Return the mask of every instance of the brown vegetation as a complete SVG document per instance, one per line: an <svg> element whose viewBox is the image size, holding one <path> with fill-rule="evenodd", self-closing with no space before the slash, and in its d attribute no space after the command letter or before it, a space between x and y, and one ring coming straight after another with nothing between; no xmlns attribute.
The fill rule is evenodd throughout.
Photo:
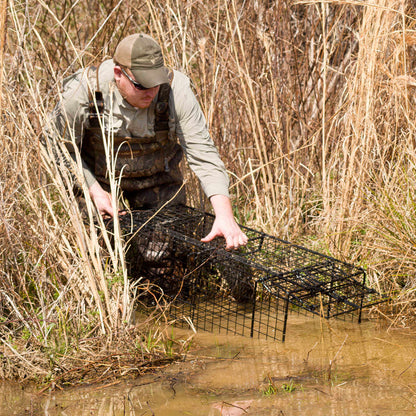
<svg viewBox="0 0 416 416"><path fill-rule="evenodd" d="M65 192L65 179L58 164L43 155L38 141L48 112L56 103L62 78L83 67L110 57L120 37L145 30L162 43L167 64L182 70L191 77L214 139L232 176L232 190L238 221L367 268L370 285L395 294L396 313L390 318L394 324L408 325L414 312L416 227L414 190L416 186L414 68L416 57L414 3L410 0L330 1L299 0L257 1L127 1L103 0L90 5L85 2L18 1L0 2L1 124L0 240L1 244L0 312L0 355L2 376L54 377L67 358L98 350L109 351L116 346L123 353L131 353L130 347L118 342L129 332L134 300L141 289L130 282L123 262L123 245L106 244L107 261L103 261L102 248L97 242L96 228L84 225L71 195ZM145 327L135 327L139 350L147 336ZM162 330L153 345L163 346Z"/></svg>

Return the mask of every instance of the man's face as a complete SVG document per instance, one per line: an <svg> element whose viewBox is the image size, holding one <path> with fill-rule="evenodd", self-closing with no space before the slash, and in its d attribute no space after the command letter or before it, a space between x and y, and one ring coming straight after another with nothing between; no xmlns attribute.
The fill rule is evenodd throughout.
<svg viewBox="0 0 416 416"><path fill-rule="evenodd" d="M158 93L160 86L155 87L143 90L136 88L133 84L131 80L135 81L134 77L129 69L122 69L118 66L114 66L114 77L118 88L123 98L131 105L137 108L143 109L148 108Z"/></svg>

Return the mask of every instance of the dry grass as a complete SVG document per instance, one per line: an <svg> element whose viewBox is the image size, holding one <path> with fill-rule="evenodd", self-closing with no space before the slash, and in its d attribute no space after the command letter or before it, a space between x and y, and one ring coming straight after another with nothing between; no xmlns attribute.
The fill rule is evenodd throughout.
<svg viewBox="0 0 416 416"><path fill-rule="evenodd" d="M275 1L144 1L136 2L105 0L93 4L93 13L85 2L58 2L34 0L17 2L0 1L1 127L0 237L1 241L0 328L2 375L55 377L59 366L70 372L69 358L99 350L109 357L113 347L128 355L127 335L140 337L148 329L130 325L135 295L142 293L129 281L123 259L123 244L99 243L91 206L90 224L84 224L72 195L66 191L68 178L61 174L62 167L42 152L39 140L47 115L57 101L61 79L77 69L110 57L120 37L138 31L147 31L163 44L167 64L187 72L193 81L214 139L232 176L232 191L238 219L246 224L366 267L371 285L397 294L393 324L408 325L415 309L415 196L416 177L414 73L416 36L413 3L399 0L357 1ZM156 336L155 345L163 345L163 331ZM199 204L200 195L190 195L191 202Z"/></svg>

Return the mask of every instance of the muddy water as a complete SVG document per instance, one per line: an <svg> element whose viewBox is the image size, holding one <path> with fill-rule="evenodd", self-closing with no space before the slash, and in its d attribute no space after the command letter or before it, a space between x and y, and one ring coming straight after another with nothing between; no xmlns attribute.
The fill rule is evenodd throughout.
<svg viewBox="0 0 416 416"><path fill-rule="evenodd" d="M375 416L416 415L416 334L409 331L399 330L389 330L383 325L374 321L366 321L359 325L355 322L323 321L316 318L295 317L290 319L286 343L204 333L199 333L195 336L191 350L185 361L171 366L157 374L111 386L92 386L51 393L39 397L31 391L11 384L0 384L0 415L96 415L185 416L254 415L259 416L332 415L336 416L367 415ZM177 337L189 334L178 330Z"/></svg>

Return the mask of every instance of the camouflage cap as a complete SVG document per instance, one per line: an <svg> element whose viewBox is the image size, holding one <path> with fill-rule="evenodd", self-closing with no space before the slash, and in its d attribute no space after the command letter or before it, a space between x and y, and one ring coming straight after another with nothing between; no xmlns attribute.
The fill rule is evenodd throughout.
<svg viewBox="0 0 416 416"><path fill-rule="evenodd" d="M162 52L158 43L149 35L140 33L128 36L119 43L114 54L113 59L115 63L130 69L136 81L145 87L150 88L165 83L169 83L168 71L164 64Z"/></svg>

